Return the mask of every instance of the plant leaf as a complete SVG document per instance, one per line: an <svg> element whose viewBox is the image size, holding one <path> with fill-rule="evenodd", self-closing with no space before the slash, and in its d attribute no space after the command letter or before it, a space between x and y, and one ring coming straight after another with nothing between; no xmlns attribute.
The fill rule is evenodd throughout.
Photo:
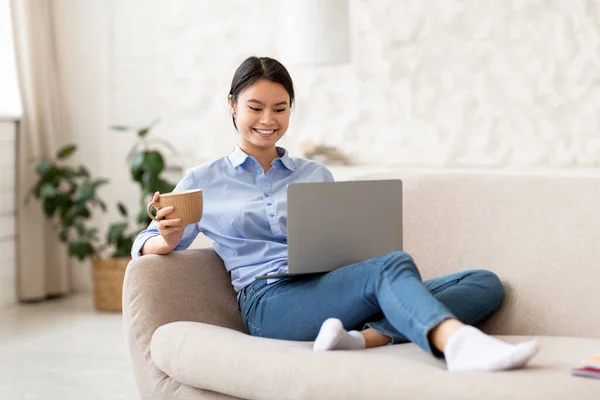
<svg viewBox="0 0 600 400"><path fill-rule="evenodd" d="M57 202L56 204L55 198L51 197L49 198L45 198L43 202L43 211L47 218L52 218L55 212L57 207Z"/></svg>
<svg viewBox="0 0 600 400"><path fill-rule="evenodd" d="M138 214L137 221L140 224L147 226L152 220L148 215L145 207L142 207L139 212Z"/></svg>
<svg viewBox="0 0 600 400"><path fill-rule="evenodd" d="M91 214L89 210L84 204L80 203L77 203L68 209L65 216L67 220L73 220L77 217L81 217L81 218L85 219L89 218Z"/></svg>
<svg viewBox="0 0 600 400"><path fill-rule="evenodd" d="M84 184L79 186L75 189L74 196L74 200L79 203L87 202L88 201L92 199L95 195L95 185Z"/></svg>
<svg viewBox="0 0 600 400"><path fill-rule="evenodd" d="M130 236L126 237L124 237L120 240L118 242L116 246L115 252L113 256L116 257L126 257L130 256L131 250L133 246L134 238Z"/></svg>
<svg viewBox="0 0 600 400"><path fill-rule="evenodd" d="M91 240L95 240L97 239L97 235L98 229L96 228L92 228L90 229L85 231L83 235L85 237Z"/></svg>
<svg viewBox="0 0 600 400"><path fill-rule="evenodd" d="M127 209L123 203L122 202L118 202L117 206L122 216L127 217L128 213Z"/></svg>
<svg viewBox="0 0 600 400"><path fill-rule="evenodd" d="M78 235L83 236L85 235L86 229L84 224L81 220L77 219L78 220L75 220L73 224L78 234Z"/></svg>
<svg viewBox="0 0 600 400"><path fill-rule="evenodd" d="M49 171L55 167L55 165L53 161L46 160L39 163L38 163L35 169L38 175L42 177L42 178L46 176L49 172Z"/></svg>
<svg viewBox="0 0 600 400"><path fill-rule="evenodd" d="M155 118L147 127L140 129L139 129L137 133L138 137L143 138L150 132L150 130L160 122L160 120L159 118Z"/></svg>
<svg viewBox="0 0 600 400"><path fill-rule="evenodd" d="M44 183L41 187L39 191L40 196L44 198L52 198L56 196L57 192L55 186L49 183Z"/></svg>
<svg viewBox="0 0 600 400"><path fill-rule="evenodd" d="M134 156L131 162L130 169L131 175L133 180L141 183L142 176L144 172L144 164L146 152L137 152Z"/></svg>
<svg viewBox="0 0 600 400"><path fill-rule="evenodd" d="M164 160L160 152L156 151L147 151L144 158L143 168L145 172L149 172L154 175L158 176L165 166Z"/></svg>
<svg viewBox="0 0 600 400"><path fill-rule="evenodd" d="M159 183L159 179L157 175L151 173L151 172L148 171L143 173L141 182L144 189L148 192L153 193L160 190L158 190ZM161 193L165 193L163 192L161 191Z"/></svg>
<svg viewBox="0 0 600 400"><path fill-rule="evenodd" d="M160 192L161 193L169 193L173 191L176 185L165 180L161 178L158 183L156 190Z"/></svg>
<svg viewBox="0 0 600 400"><path fill-rule="evenodd" d="M132 129L133 128L127 127L129 126L117 125L113 125L110 127L112 130L119 131L128 131Z"/></svg>
<svg viewBox="0 0 600 400"><path fill-rule="evenodd" d="M69 253L74 256L76 256L79 260L83 260L94 253L93 247L86 241L80 239L76 239L69 244Z"/></svg>
<svg viewBox="0 0 600 400"><path fill-rule="evenodd" d="M82 176L88 178L89 178L90 175L88 169L81 165L82 166L79 166L77 173L76 171L77 176Z"/></svg>
<svg viewBox="0 0 600 400"><path fill-rule="evenodd" d="M110 180L101 178L92 181L92 186L95 188L100 187L98 186L104 185L110 182L108 181Z"/></svg>
<svg viewBox="0 0 600 400"><path fill-rule="evenodd" d="M108 231L107 234L107 242L112 244L116 244L123 234L123 233L126 228L127 223L118 223L110 226Z"/></svg>
<svg viewBox="0 0 600 400"><path fill-rule="evenodd" d="M71 205L71 201L69 195L67 194L59 193L55 198L56 204L57 202L57 207L61 209L62 210L67 208Z"/></svg>
<svg viewBox="0 0 600 400"><path fill-rule="evenodd" d="M72 155L75 151L76 151L77 147L76 145L67 145L59 150L57 153L56 157L59 159L65 159Z"/></svg>
<svg viewBox="0 0 600 400"><path fill-rule="evenodd" d="M59 167L49 170L45 179L52 180L57 186L60 179L64 179L70 183L75 181L73 180L78 176L76 171L69 167L64 167L58 168Z"/></svg>
<svg viewBox="0 0 600 400"><path fill-rule="evenodd" d="M59 239L63 242L67 242L68 238L68 230L67 228L63 228L59 234Z"/></svg>

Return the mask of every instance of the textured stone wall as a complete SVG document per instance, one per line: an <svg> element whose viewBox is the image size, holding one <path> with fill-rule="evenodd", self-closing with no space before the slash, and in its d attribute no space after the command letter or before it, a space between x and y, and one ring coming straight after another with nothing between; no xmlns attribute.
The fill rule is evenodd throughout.
<svg viewBox="0 0 600 400"><path fill-rule="evenodd" d="M299 156L298 146L308 142L337 146L360 163L411 166L587 167L600 165L600 1L472 0L350 0L353 64L334 67L288 67L296 84L297 105L287 137L281 143ZM274 0L246 1L164 0L132 0L112 2L112 122L144 123L158 116L163 120L156 132L174 143L186 165L227 154L237 141L229 117L226 99L234 69L249 54L277 56L278 2Z"/></svg>

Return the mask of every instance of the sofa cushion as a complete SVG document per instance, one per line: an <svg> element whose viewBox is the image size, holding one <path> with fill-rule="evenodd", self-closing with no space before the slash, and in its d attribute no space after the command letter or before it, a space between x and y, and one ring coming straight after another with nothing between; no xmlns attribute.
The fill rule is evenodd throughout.
<svg viewBox="0 0 600 400"><path fill-rule="evenodd" d="M234 330L196 322L174 322L160 327L153 335L151 346L152 359L158 368L180 383L248 399L389 399L446 398L527 399L538 398L563 400L568 398L587 399L597 398L600 391L599 382L592 379L570 376L570 369L577 365L581 358L600 350L600 339L539 336L541 351L525 370L496 373L448 373L444 362L427 354L413 344L404 344L357 351L312 352L312 342L296 342L253 337ZM523 336L498 336L504 340L514 343L531 339Z"/></svg>

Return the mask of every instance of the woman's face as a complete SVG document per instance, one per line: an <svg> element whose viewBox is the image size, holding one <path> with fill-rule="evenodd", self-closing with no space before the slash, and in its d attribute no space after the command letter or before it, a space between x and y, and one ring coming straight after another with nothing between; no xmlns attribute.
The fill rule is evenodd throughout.
<svg viewBox="0 0 600 400"><path fill-rule="evenodd" d="M288 128L290 115L290 96L282 85L262 78L244 90L238 95L237 104L230 102L230 106L235 116L238 130L240 134L240 146L244 151L256 149L265 150L275 147L276 142L284 135Z"/></svg>

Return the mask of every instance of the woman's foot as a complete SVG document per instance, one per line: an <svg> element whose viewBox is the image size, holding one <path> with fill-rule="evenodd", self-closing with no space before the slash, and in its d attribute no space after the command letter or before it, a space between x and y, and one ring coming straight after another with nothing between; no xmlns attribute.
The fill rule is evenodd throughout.
<svg viewBox="0 0 600 400"><path fill-rule="evenodd" d="M354 330L349 332L345 330L341 321L335 318L330 318L323 322L318 335L314 342L313 349L315 351L344 350L357 349L365 349L365 339L361 333Z"/></svg>
<svg viewBox="0 0 600 400"><path fill-rule="evenodd" d="M452 372L463 371L498 371L521 368L538 352L540 347L538 342L534 340L514 345L496 339L471 326L463 326L453 333L446 343L444 351L446 359L448 371Z"/></svg>

